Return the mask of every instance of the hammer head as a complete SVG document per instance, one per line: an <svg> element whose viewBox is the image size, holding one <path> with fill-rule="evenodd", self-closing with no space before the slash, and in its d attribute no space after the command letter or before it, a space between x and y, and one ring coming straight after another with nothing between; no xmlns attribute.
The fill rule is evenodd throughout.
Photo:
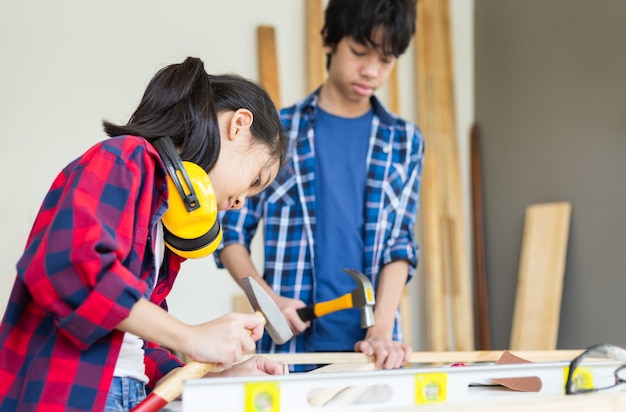
<svg viewBox="0 0 626 412"><path fill-rule="evenodd" d="M353 269L345 269L344 267L343 271L352 276L358 286L351 292L353 304L353 307L357 307L361 309L361 328L368 328L374 326L375 324L373 309L375 302L374 293L374 289L369 279L363 274Z"/></svg>
<svg viewBox="0 0 626 412"><path fill-rule="evenodd" d="M242 287L253 309L263 314L266 320L265 328L268 333L274 342L278 344L283 344L292 338L293 334L286 320L278 307L262 287L251 277L242 278Z"/></svg>

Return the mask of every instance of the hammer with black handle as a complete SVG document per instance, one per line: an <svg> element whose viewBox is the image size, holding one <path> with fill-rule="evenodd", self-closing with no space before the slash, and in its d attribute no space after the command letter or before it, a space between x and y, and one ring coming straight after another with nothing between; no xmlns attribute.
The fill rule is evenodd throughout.
<svg viewBox="0 0 626 412"><path fill-rule="evenodd" d="M350 275L355 281L357 285L354 290L330 301L320 302L313 305L301 308L296 311L303 321L309 321L323 316L336 311L352 308L359 308L361 315L361 328L368 328L375 325L373 309L375 302L373 286L368 278L363 274L353 269L343 269L343 271Z"/></svg>
<svg viewBox="0 0 626 412"><path fill-rule="evenodd" d="M185 380L200 378L212 371L219 371L223 370L217 364L191 361L154 389L147 398L135 407L131 412L156 412L181 395ZM253 278L247 277L242 280L242 286L250 303L256 314L262 315L265 320L265 329L276 344L283 344L292 338L293 334L287 322L279 309L271 298Z"/></svg>

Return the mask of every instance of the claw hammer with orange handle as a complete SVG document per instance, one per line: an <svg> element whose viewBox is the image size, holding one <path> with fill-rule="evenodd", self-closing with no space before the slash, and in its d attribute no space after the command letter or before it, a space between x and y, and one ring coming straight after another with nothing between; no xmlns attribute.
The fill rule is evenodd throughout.
<svg viewBox="0 0 626 412"><path fill-rule="evenodd" d="M353 269L343 269L343 271L352 276L358 286L351 292L345 294L333 300L317 303L311 306L304 307L297 310L298 314L303 321L309 321L323 316L336 311L352 308L357 308L361 309L361 328L368 328L375 325L373 307L375 303L374 290L370 281L365 275Z"/></svg>
<svg viewBox="0 0 626 412"><path fill-rule="evenodd" d="M147 398L135 407L131 412L153 412L158 411L166 405L180 396L182 392L184 382L189 379L195 379L200 378L212 371L218 371L223 370L216 364L191 361L154 389ZM251 277L242 279L242 286L251 305L255 312L263 316L265 320L265 329L273 340L278 344L283 344L293 337L293 333L278 307L258 283Z"/></svg>

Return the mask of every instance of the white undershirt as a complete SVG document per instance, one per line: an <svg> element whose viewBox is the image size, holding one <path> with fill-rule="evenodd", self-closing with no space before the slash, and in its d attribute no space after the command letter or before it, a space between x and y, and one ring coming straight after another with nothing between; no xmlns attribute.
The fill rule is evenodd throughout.
<svg viewBox="0 0 626 412"><path fill-rule="evenodd" d="M149 379L145 373L144 355L143 346L143 339L127 331L124 335L122 346L116 363L113 375L117 377L129 377L148 383ZM156 265L155 278L153 284L156 285L156 282L164 256L165 247L164 243L162 223L158 222L157 233L155 244L155 267Z"/></svg>

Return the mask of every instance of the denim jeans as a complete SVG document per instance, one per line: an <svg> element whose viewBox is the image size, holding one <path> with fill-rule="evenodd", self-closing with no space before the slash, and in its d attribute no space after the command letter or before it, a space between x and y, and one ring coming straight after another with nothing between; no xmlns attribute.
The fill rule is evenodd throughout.
<svg viewBox="0 0 626 412"><path fill-rule="evenodd" d="M125 377L114 377L110 387L106 405L105 412L128 412L139 403L146 398L146 392L144 383L133 378Z"/></svg>

